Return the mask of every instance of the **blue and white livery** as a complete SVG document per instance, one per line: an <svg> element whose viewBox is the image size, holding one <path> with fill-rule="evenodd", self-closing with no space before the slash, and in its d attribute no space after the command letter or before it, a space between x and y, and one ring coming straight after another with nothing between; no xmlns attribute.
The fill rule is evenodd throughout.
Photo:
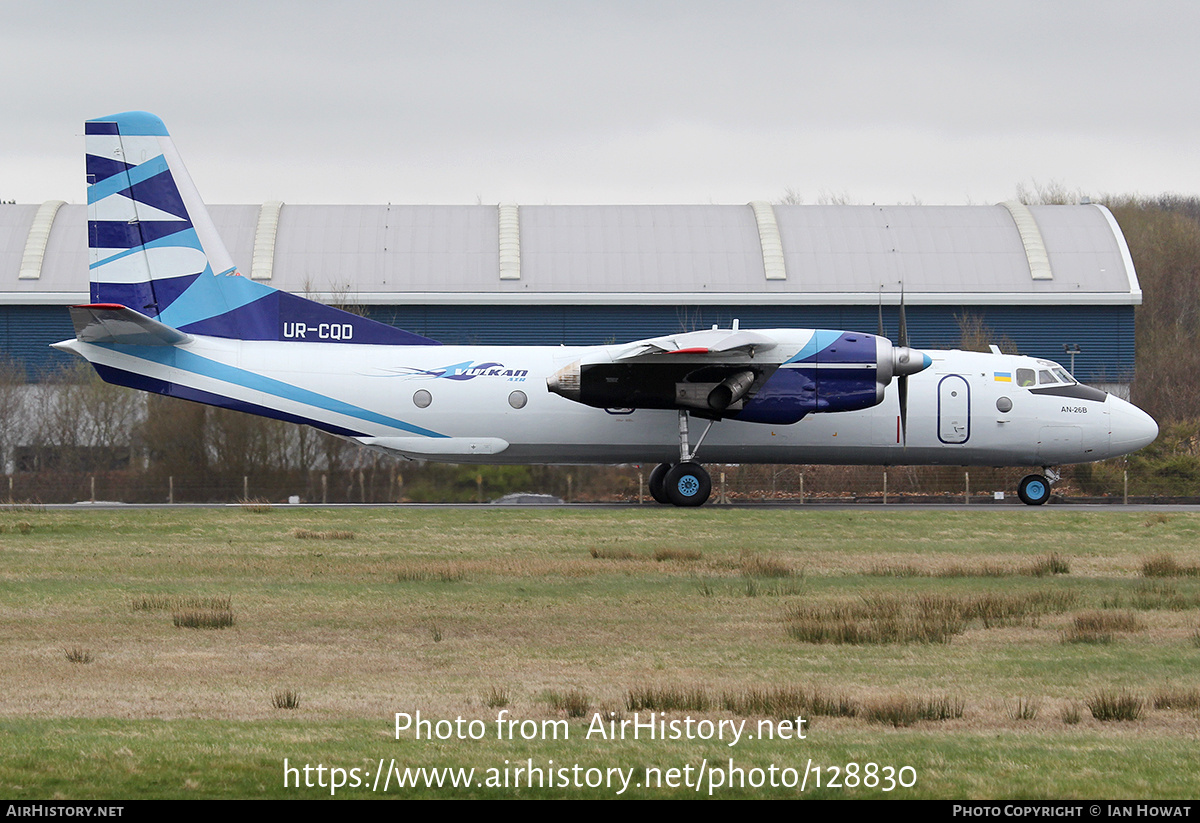
<svg viewBox="0 0 1200 823"><path fill-rule="evenodd" d="M1045 467L1104 459L1143 447L1158 435L1151 417L1119 398L1076 383L1057 363L1027 357L955 351L919 351L906 346L902 321L899 346L879 335L841 330L715 328L614 345L583 347L451 346L279 291L241 276L225 248L161 120L145 112L128 112L86 122L91 304L71 308L77 338L55 345L84 357L111 383L309 425L409 459L503 463L661 463L651 474L650 491L661 502L690 507L705 502L712 485L696 454L712 462L1009 465ZM1049 498L1050 480L1034 473L1020 484L1022 500L1039 504ZM699 420L705 428L692 444L688 428Z"/></svg>

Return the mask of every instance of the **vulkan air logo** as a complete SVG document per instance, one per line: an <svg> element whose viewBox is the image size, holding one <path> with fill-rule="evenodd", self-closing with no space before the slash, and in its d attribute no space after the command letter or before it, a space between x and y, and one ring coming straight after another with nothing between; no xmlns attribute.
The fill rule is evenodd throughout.
<svg viewBox="0 0 1200 823"><path fill-rule="evenodd" d="M463 381L479 378L501 378L513 382L523 382L528 374L528 370L507 368L504 364L496 362L487 362L477 363L473 361L466 361L437 369L425 370L413 369L408 377L417 377Z"/></svg>

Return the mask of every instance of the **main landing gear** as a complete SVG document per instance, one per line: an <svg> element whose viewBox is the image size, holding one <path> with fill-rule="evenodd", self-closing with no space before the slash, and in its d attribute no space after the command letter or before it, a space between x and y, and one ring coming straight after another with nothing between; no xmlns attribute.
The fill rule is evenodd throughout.
<svg viewBox="0 0 1200 823"><path fill-rule="evenodd" d="M1044 468L1044 475L1028 475L1021 480L1018 487L1018 495L1021 501L1028 505L1041 505L1047 502L1051 495L1051 485L1061 477L1058 473L1048 468Z"/></svg>
<svg viewBox="0 0 1200 823"><path fill-rule="evenodd" d="M705 468L695 461L696 453L715 420L710 420L694 449L688 446L688 412L680 410L679 415L680 461L675 464L662 463L655 467L649 478L649 489L652 497L661 504L670 504L682 507L698 507L706 502L711 492L711 477Z"/></svg>

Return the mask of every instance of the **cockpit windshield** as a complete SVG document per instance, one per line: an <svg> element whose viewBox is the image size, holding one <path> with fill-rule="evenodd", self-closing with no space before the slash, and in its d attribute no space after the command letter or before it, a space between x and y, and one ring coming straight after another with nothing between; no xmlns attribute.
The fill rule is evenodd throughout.
<svg viewBox="0 0 1200 823"><path fill-rule="evenodd" d="M1016 373L1016 384L1021 387L1028 387L1052 385L1074 385L1076 382L1066 370L1056 364L1047 363L1045 368L1036 369L1028 368L1017 368Z"/></svg>

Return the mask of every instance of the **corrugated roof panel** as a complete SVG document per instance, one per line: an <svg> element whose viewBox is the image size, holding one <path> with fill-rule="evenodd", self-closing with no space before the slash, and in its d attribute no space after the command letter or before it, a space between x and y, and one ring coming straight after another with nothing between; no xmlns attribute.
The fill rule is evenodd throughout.
<svg viewBox="0 0 1200 823"><path fill-rule="evenodd" d="M8 287L9 276L15 281L21 266L21 261L29 230L38 210L38 206L5 204L2 209L6 219L0 220L0 266L5 276L5 288Z"/></svg>
<svg viewBox="0 0 1200 823"><path fill-rule="evenodd" d="M1127 288L1128 278L1121 258L1117 240L1111 230L1106 230L1107 221L1099 206L1065 208L1050 206L1032 206L1030 210L1040 225L1055 279L1063 279L1071 289L1093 292Z"/></svg>
<svg viewBox="0 0 1200 823"><path fill-rule="evenodd" d="M743 206L522 206L522 276L536 291L686 291L690 290L739 291L760 287L763 278L761 249L752 210Z"/></svg>
<svg viewBox="0 0 1200 823"><path fill-rule="evenodd" d="M1094 301L1131 304L1141 298L1125 267L1121 239L1100 206L1033 206L1055 274L1054 281L1032 281L1017 228L1003 206L775 206L789 280L766 280L754 212L750 206L529 206L521 208L521 280L499 280L498 210L492 206L285 206L281 213L272 285L295 292L361 294L385 304L391 294L438 293L447 301L493 295L520 302L590 293L596 301L611 295L617 302L713 296L713 301L754 300L758 294L798 303L831 295L830 299L872 302L882 283L890 293L903 281L914 302L936 303L940 295L996 295L1005 301L1055 299L1056 295L1090 295ZM79 298L87 293L86 207L65 205L55 219L40 280L17 281L21 252L36 206L0 205L0 266L5 266L4 289L15 300ZM214 221L239 268L250 272L258 206L211 206Z"/></svg>

